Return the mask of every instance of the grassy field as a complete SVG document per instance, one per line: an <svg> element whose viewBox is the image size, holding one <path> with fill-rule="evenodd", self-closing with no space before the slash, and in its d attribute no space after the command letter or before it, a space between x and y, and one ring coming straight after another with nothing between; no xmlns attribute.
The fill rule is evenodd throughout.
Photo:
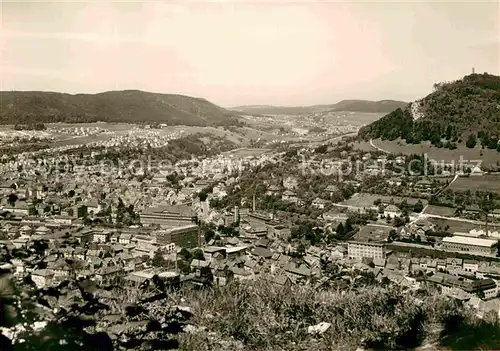
<svg viewBox="0 0 500 351"><path fill-rule="evenodd" d="M376 150L370 145L371 144L367 141L357 141L353 143L354 149L360 150L366 152L372 152Z"/></svg>
<svg viewBox="0 0 500 351"><path fill-rule="evenodd" d="M451 233L458 232L468 232L474 229L480 229L485 230L485 224L478 224L456 220L449 219L429 218L429 222L430 221L435 224L443 230L447 228L447 231ZM488 224L489 230L494 231L500 231L500 225L496 225L491 223Z"/></svg>
<svg viewBox="0 0 500 351"><path fill-rule="evenodd" d="M45 124L46 127L52 129L75 128L93 128L98 127L103 129L107 129L111 131L125 131L130 129L137 125L133 124L123 123L116 123L98 122L96 123L53 123Z"/></svg>
<svg viewBox="0 0 500 351"><path fill-rule="evenodd" d="M344 205L359 207L369 207L373 206L374 202L379 199L385 202L390 202L392 199L397 204L405 200L411 205L417 203L420 199L424 206L429 202L424 199L409 198L385 196L374 194L360 193L355 195L349 199L342 202L341 204Z"/></svg>
<svg viewBox="0 0 500 351"><path fill-rule="evenodd" d="M425 211L424 213L427 214L443 216L449 217L453 217L455 215L456 209L443 206L441 206L429 205Z"/></svg>
<svg viewBox="0 0 500 351"><path fill-rule="evenodd" d="M272 149L254 148L241 148L239 149L232 150L226 153L232 155L239 157L258 156L271 150Z"/></svg>
<svg viewBox="0 0 500 351"><path fill-rule="evenodd" d="M383 141L379 139L373 141L374 145L382 149L391 153L414 154L427 154L429 158L439 162L443 161L447 163L454 161L458 163L462 157L465 163L469 162L474 164L480 160L484 166L493 165L497 165L500 161L500 154L495 150L486 149L482 150L477 147L473 149L469 149L463 145L458 145L459 147L454 150L433 147L430 143L427 142L416 145L412 144L408 144L404 141ZM482 151L483 155L479 155ZM361 146L365 146L363 143Z"/></svg>
<svg viewBox="0 0 500 351"><path fill-rule="evenodd" d="M77 137L63 138L55 141L51 143L51 147L57 147L73 145L88 144L94 142L103 141L112 139L113 135L107 134L98 134L100 135L85 136Z"/></svg>
<svg viewBox="0 0 500 351"><path fill-rule="evenodd" d="M488 191L498 193L500 194L500 175L487 174L487 175L482 176L460 177L448 188L455 191L463 191L470 190L473 192L478 190L483 191Z"/></svg>
<svg viewBox="0 0 500 351"><path fill-rule="evenodd" d="M352 239L353 240L363 241L366 242L370 240L373 241L382 241L386 240L389 235L390 230L394 228L388 226L386 227L376 226L368 224L368 225L361 227L359 231L356 233Z"/></svg>

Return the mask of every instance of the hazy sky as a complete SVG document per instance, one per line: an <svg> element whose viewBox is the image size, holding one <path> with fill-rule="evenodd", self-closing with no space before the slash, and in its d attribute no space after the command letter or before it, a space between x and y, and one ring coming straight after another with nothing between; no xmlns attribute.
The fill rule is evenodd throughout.
<svg viewBox="0 0 500 351"><path fill-rule="evenodd" d="M146 0L142 2L2 2L0 48L1 52L0 69L1 90L40 90L72 93L132 89L200 96L225 107L243 104L297 105L335 102L345 98L413 100L430 92L434 82L456 79L470 73L473 66L479 72L500 73L500 41L499 37L500 7L498 2L356 2L229 1L165 2Z"/></svg>

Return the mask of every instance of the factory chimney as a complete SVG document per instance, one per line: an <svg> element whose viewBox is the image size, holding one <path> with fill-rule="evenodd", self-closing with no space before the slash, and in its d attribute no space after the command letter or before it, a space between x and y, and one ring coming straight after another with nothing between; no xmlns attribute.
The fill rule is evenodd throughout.
<svg viewBox="0 0 500 351"><path fill-rule="evenodd" d="M238 223L240 218L239 208L240 207L236 206L234 208L234 223Z"/></svg>

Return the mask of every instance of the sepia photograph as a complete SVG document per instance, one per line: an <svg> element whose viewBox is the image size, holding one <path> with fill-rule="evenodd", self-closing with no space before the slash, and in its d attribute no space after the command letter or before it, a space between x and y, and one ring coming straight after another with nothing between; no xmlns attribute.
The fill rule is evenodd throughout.
<svg viewBox="0 0 500 351"><path fill-rule="evenodd" d="M500 351L500 1L349 0L0 0L0 351L206 351L403 351Z"/></svg>

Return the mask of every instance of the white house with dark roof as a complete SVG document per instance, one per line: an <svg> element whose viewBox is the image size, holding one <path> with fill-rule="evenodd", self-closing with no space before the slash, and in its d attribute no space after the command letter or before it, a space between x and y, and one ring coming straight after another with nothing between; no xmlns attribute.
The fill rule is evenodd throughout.
<svg viewBox="0 0 500 351"><path fill-rule="evenodd" d="M121 244L126 245L130 244L132 237L132 235L127 233L123 233L119 236L118 243Z"/></svg>
<svg viewBox="0 0 500 351"><path fill-rule="evenodd" d="M325 200L318 197L312 201L311 206L320 209L324 209L328 202Z"/></svg>
<svg viewBox="0 0 500 351"><path fill-rule="evenodd" d="M38 288L43 288L48 286L51 284L54 277L54 273L47 269L40 269L42 270L37 270L32 272L31 274L31 278L37 287Z"/></svg>
<svg viewBox="0 0 500 351"><path fill-rule="evenodd" d="M332 195L340 190L336 185L335 185L328 185L326 189L325 190L330 196L334 196Z"/></svg>
<svg viewBox="0 0 500 351"><path fill-rule="evenodd" d="M290 190L286 190L282 195L282 200L285 201L296 203L298 202L298 198L296 193Z"/></svg>
<svg viewBox="0 0 500 351"><path fill-rule="evenodd" d="M391 204L384 208L384 214L386 217L390 217L389 216L393 218L401 215L401 210L396 206Z"/></svg>

